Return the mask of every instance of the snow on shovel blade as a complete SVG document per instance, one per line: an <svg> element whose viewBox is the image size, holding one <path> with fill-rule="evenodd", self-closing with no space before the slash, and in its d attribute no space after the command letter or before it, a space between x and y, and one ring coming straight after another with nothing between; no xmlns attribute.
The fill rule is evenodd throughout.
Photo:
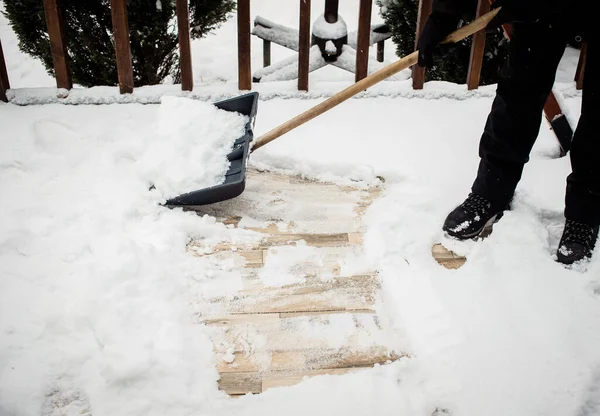
<svg viewBox="0 0 600 416"><path fill-rule="evenodd" d="M246 126L244 135L235 141L231 151L227 156L231 164L228 171L225 176L225 180L223 184L218 185L180 195L167 201L165 205L170 206L194 206L210 204L234 198L240 195L245 190L246 172L246 165L250 150L250 143L253 139L253 128L257 111L259 93L253 92L238 97L214 103L217 108L227 111L237 112L250 118Z"/></svg>

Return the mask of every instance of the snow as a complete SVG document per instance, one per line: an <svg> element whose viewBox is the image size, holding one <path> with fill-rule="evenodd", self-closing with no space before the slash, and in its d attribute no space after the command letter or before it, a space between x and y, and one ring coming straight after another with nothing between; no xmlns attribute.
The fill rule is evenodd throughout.
<svg viewBox="0 0 600 416"><path fill-rule="evenodd" d="M333 42L328 40L325 46L325 51L330 55L332 55L336 54L337 50L337 48Z"/></svg>
<svg viewBox="0 0 600 416"><path fill-rule="evenodd" d="M146 180L166 199L195 190L222 184L230 164L226 155L232 151L234 141L245 135L245 127L248 122L248 117L218 109L211 104L180 97L163 97L152 131L144 141L144 153L136 158L140 169Z"/></svg>
<svg viewBox="0 0 600 416"><path fill-rule="evenodd" d="M11 104L0 104L0 194L0 415L265 415L477 415L597 415L600 401L600 250L588 265L567 269L553 261L562 230L565 179L570 171L569 158L556 159L560 148L545 121L511 209L486 240L451 245L457 253L469 255L464 267L453 272L440 267L431 257L431 246L441 240L441 225L448 212L465 199L476 172L478 143L494 94L494 86L468 92L463 84L428 83L422 91L412 91L409 80L381 83L255 152L249 162L256 167L363 187L383 177L385 192L366 213L366 260L379 270L383 289L377 312L392 325L410 359L344 376L320 376L296 385L230 401L217 388L216 360L235 361L232 351L215 358L209 331L194 318L204 306L197 303L206 295L231 296L241 282L233 264L192 256L184 250L192 238L203 242L205 252L222 240L238 246L257 239L256 234L218 224L214 218L162 207L165 197L186 188L214 183L226 167L220 161L243 119L226 120L205 102L236 96L235 19L226 23L217 35L193 43L197 88L188 94L171 85L136 89L134 94L121 96L113 86L74 90L62 99L41 64L18 52L15 36L0 16L0 31L12 85ZM311 75L310 92L298 92L295 80L256 85L261 97L255 132L260 135L349 85L354 76L330 67ZM568 48L557 75L556 94L572 126L577 125L582 97L572 84L577 53ZM293 282L289 269L294 260L314 257L313 249L300 245L289 249L288 261L268 262L260 279L275 286ZM269 14L285 25L297 26L297 8L282 8L279 0L253 2L252 14ZM357 5L341 1L340 13L351 26L357 21ZM261 66L260 40L253 38L253 69ZM274 62L296 53L274 47ZM342 324L330 337L344 335ZM322 10L323 2L315 1L312 10Z"/></svg>
<svg viewBox="0 0 600 416"><path fill-rule="evenodd" d="M323 39L331 39L336 40L348 35L348 31L347 26L344 20L341 15L338 15L338 20L334 23L330 23L326 21L324 14L322 14L314 21L312 28L312 34L317 37Z"/></svg>

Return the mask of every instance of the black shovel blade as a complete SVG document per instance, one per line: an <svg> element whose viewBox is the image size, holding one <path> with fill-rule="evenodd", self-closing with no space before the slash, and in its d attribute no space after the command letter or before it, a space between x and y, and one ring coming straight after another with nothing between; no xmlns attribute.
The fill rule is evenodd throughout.
<svg viewBox="0 0 600 416"><path fill-rule="evenodd" d="M551 126L554 131L560 146L560 157L563 157L567 155L571 148L572 141L573 137L573 131L565 115L561 114L551 121Z"/></svg>
<svg viewBox="0 0 600 416"><path fill-rule="evenodd" d="M235 198L241 194L245 190L246 174L246 166L250 151L250 144L253 139L253 129L257 112L258 100L259 95L256 91L241 96L226 100L214 103L217 108L227 111L237 112L250 118L246 126L244 135L235 141L231 150L227 157L231 163L228 171L225 176L225 180L222 184L203 189L193 191L180 195L169 200L164 204L168 206L197 206L211 204Z"/></svg>

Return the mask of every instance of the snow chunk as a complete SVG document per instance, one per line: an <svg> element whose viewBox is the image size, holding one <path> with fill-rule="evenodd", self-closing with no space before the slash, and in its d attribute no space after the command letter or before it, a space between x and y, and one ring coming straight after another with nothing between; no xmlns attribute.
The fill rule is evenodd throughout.
<svg viewBox="0 0 600 416"><path fill-rule="evenodd" d="M333 41L329 40L330 41L327 41L325 46L325 50L328 54L332 55L337 53L337 49Z"/></svg>
<svg viewBox="0 0 600 416"><path fill-rule="evenodd" d="M150 143L139 163L145 179L167 198L176 196L183 193L224 183L224 176L230 165L226 156L231 150L234 141L244 135L248 117L239 114L218 109L214 105L186 98L166 96L162 98L154 128L155 134L150 139Z"/></svg>
<svg viewBox="0 0 600 416"><path fill-rule="evenodd" d="M347 26L344 20L339 15L337 23L329 23L325 20L325 16L321 14L316 20L313 25L313 35L314 35L322 39L338 39L342 38L348 35Z"/></svg>

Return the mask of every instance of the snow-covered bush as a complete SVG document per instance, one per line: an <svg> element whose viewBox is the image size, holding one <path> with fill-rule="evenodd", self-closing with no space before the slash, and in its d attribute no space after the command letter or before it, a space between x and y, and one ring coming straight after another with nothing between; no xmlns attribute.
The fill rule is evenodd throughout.
<svg viewBox="0 0 600 416"><path fill-rule="evenodd" d="M377 0L381 14L393 34L392 38L397 47L397 55L403 57L413 52L415 45L415 37L419 0ZM455 45L444 45L438 48L443 56L438 56L433 67L429 68L426 72L426 80L440 80L464 84L467 79L468 68L471 46L471 37ZM500 69L506 56L507 43L502 34L498 32L487 36L484 60L480 83L484 85L496 83ZM475 8L465 18L469 21L475 17Z"/></svg>
<svg viewBox="0 0 600 416"><path fill-rule="evenodd" d="M102 85L116 85L118 80L112 32L112 23L109 0L62 0L61 4L65 23L65 31L70 64L74 82L85 86ZM175 16L175 0L127 0L135 86L158 84L171 74L177 81L179 77L178 58L178 40ZM4 0L5 13L18 37L21 50L42 60L49 73L53 74L53 65L42 0ZM191 34L193 38L203 37L227 19L227 15L235 9L235 0L190 0L190 14Z"/></svg>

